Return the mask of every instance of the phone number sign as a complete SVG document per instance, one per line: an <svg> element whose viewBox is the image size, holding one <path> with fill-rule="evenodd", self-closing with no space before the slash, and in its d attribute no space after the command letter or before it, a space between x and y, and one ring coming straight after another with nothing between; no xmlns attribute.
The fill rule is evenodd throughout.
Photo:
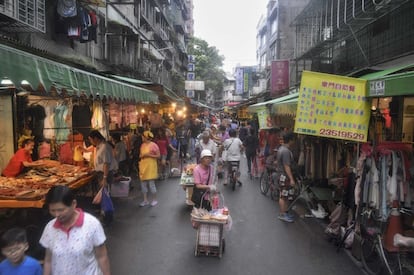
<svg viewBox="0 0 414 275"><path fill-rule="evenodd" d="M367 141L370 113L370 100L366 96L366 80L307 71L303 71L298 101L294 131L297 133L332 138L363 142Z"/></svg>

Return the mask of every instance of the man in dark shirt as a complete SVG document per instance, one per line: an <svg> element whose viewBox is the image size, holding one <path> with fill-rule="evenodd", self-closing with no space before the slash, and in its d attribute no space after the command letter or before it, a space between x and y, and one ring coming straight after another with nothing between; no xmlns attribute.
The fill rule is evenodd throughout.
<svg viewBox="0 0 414 275"><path fill-rule="evenodd" d="M201 133L201 120L200 120L196 118L190 121L190 129L189 127L190 133L190 149L189 147L190 153L189 151L191 158L193 158L195 157L195 146L198 135Z"/></svg>
<svg viewBox="0 0 414 275"><path fill-rule="evenodd" d="M291 150L294 143L295 139L294 133L288 131L283 137L283 144L279 148L277 152L277 171L279 175L279 186L280 192L279 203L280 213L278 218L286 222L294 222L293 216L287 213L288 205L290 200L293 200L293 196L295 184L295 179L293 175L292 167L294 166L294 160L293 155Z"/></svg>

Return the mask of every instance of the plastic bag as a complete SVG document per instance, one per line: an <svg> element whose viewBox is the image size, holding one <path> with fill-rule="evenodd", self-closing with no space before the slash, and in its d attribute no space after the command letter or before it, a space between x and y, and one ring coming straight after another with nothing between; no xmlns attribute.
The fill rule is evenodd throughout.
<svg viewBox="0 0 414 275"><path fill-rule="evenodd" d="M104 212L113 212L114 210L114 208L112 200L111 200L109 192L107 188L105 186L102 190L102 196L101 207Z"/></svg>

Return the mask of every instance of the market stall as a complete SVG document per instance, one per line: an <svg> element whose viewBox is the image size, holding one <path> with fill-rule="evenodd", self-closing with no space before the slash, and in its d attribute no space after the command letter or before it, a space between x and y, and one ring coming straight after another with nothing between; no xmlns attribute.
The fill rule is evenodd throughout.
<svg viewBox="0 0 414 275"><path fill-rule="evenodd" d="M66 185L72 189L80 189L93 181L95 177L95 175L91 169L87 167L82 167L60 163L55 161L47 161L44 166L33 169L15 178L0 177L0 208L42 208L44 204L44 197L51 187L58 185Z"/></svg>

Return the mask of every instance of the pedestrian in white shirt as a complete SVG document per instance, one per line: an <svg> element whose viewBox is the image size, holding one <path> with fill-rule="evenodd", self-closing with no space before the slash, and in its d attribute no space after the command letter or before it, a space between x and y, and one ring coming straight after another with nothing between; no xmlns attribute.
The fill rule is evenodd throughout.
<svg viewBox="0 0 414 275"><path fill-rule="evenodd" d="M235 129L231 129L230 128L229 133L230 138L227 139L223 142L222 149L227 151L225 161L227 165L227 169L225 169L224 185L225 184L226 186L229 175L231 167L230 162L238 162L239 166L242 153L244 149L242 141L237 137L237 132ZM238 180L239 186L243 184Z"/></svg>

